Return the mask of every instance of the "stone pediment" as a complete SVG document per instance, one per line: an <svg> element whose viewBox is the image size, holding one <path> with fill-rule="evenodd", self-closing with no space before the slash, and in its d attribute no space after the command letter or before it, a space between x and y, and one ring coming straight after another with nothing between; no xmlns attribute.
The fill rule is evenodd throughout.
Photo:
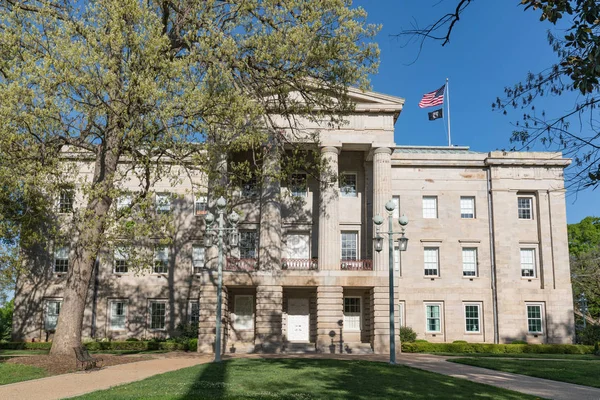
<svg viewBox="0 0 600 400"><path fill-rule="evenodd" d="M402 110L405 100L404 98L383 94L371 91L363 91L357 88L349 88L348 94L350 98L355 104L355 110L359 112L389 112L394 113L394 120L396 120Z"/></svg>

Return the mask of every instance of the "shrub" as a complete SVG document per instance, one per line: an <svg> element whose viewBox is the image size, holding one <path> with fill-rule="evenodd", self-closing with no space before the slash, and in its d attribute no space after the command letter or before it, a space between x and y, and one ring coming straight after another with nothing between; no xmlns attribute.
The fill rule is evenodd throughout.
<svg viewBox="0 0 600 400"><path fill-rule="evenodd" d="M561 344L497 344L473 343L425 343L417 341L413 343L402 343L402 350L411 353L492 353L499 354L503 353L508 354L534 353L541 354L592 354L594 350L592 346Z"/></svg>
<svg viewBox="0 0 600 400"><path fill-rule="evenodd" d="M50 342L5 342L0 344L0 349L5 350L48 350L52 347Z"/></svg>
<svg viewBox="0 0 600 400"><path fill-rule="evenodd" d="M577 332L577 342L586 345L593 345L598 342L600 342L600 325L593 325L589 324L584 328Z"/></svg>
<svg viewBox="0 0 600 400"><path fill-rule="evenodd" d="M416 339L417 335L411 327L400 327L400 339L402 343L407 343L414 342Z"/></svg>
<svg viewBox="0 0 600 400"><path fill-rule="evenodd" d="M467 341L463 340L456 340L451 343L468 343Z"/></svg>
<svg viewBox="0 0 600 400"><path fill-rule="evenodd" d="M140 340L136 338L135 338L128 338L124 341L132 342L136 342Z"/></svg>
<svg viewBox="0 0 600 400"><path fill-rule="evenodd" d="M197 351L198 343L198 339L196 338L189 340L188 349L191 352L195 352Z"/></svg>
<svg viewBox="0 0 600 400"><path fill-rule="evenodd" d="M423 339L418 339L414 341L417 343L428 343L428 341Z"/></svg>
<svg viewBox="0 0 600 400"><path fill-rule="evenodd" d="M527 342L522 340L515 340L510 343L512 344L527 344Z"/></svg>
<svg viewBox="0 0 600 400"><path fill-rule="evenodd" d="M599 356L600 356L600 342L596 342L594 346L594 355Z"/></svg>

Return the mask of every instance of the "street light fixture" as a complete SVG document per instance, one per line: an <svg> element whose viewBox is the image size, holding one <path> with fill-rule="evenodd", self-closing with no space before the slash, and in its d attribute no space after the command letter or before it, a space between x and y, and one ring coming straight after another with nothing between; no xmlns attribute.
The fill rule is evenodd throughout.
<svg viewBox="0 0 600 400"><path fill-rule="evenodd" d="M217 296L216 328L215 351L215 357L214 362L221 362L221 339L222 309L222 293L223 271L223 255L224 233L229 232L229 246L236 247L239 243L237 225L239 221L239 215L233 211L227 218L230 228L225 227L225 219L224 215L227 204L225 198L221 196L216 202L218 217L218 226L213 226L215 219L214 215L210 212L205 216L206 230L204 238L204 243L206 247L213 247L213 237L216 233L218 240L218 273Z"/></svg>
<svg viewBox="0 0 600 400"><path fill-rule="evenodd" d="M398 221L401 226L401 232L393 232L393 212L396 206L392 200L385 204L386 211L388 212L389 232L380 232L380 228L384 221L384 218L377 214L373 219L376 229L376 234L374 238L374 250L380 253L383 249L383 235L387 234L389 241L389 263L388 267L389 273L389 301L390 335L390 364L396 364L395 337L395 322L394 309L395 305L394 294L394 276L393 267L394 235L399 234L402 236L398 239L398 245L400 252L407 250L408 240L405 236L405 227L408 223L408 218L403 214Z"/></svg>

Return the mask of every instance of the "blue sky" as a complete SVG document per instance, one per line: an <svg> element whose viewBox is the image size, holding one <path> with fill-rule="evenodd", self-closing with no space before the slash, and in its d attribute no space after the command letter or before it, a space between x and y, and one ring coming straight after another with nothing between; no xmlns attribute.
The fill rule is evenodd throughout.
<svg viewBox="0 0 600 400"><path fill-rule="evenodd" d="M378 74L371 77L373 90L406 99L405 107L396 125L395 142L402 145L447 145L447 138L443 120L428 121L427 112L437 108L418 109L418 104L423 94L438 89L449 77L452 144L469 146L476 151L487 151L512 148L509 138L522 111L514 110L505 116L490 107L497 96L502 97L504 87L513 85L523 79L529 71L540 72L557 60L547 41L547 30L553 26L546 22L539 22L539 13L530 11L524 11L518 0L488 1L475 1L468 7L455 27L449 44L442 48L439 42L428 41L419 55L417 44L405 46L406 39L392 37L403 29L410 28L415 21L424 26L453 8L456 3L452 0L354 0L354 6L362 6L369 13L368 22L384 25L376 39L381 49L381 62ZM567 194L567 215L569 223L578 222L587 215L600 215L600 189ZM535 105L538 110L544 109L549 116L571 109L574 97L563 97L544 98Z"/></svg>

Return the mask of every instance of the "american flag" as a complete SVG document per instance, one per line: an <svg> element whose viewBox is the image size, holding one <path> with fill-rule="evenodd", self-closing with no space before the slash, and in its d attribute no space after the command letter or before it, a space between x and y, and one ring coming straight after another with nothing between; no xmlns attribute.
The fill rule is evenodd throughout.
<svg viewBox="0 0 600 400"><path fill-rule="evenodd" d="M430 92L425 94L419 103L419 108L424 108L441 105L444 101L444 97L445 85L435 91Z"/></svg>

